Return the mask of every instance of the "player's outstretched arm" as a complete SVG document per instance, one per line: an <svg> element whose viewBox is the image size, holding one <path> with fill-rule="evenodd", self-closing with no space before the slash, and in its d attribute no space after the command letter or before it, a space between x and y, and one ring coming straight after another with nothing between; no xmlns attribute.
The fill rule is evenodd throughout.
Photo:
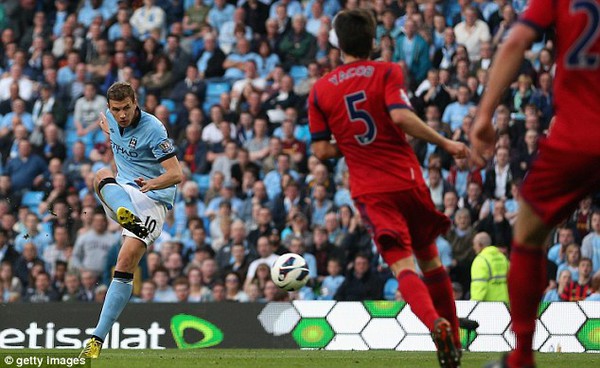
<svg viewBox="0 0 600 368"><path fill-rule="evenodd" d="M509 37L500 47L494 58L485 92L482 97L475 122L471 131L471 135L470 139L474 153L473 158L476 164L480 165L485 164L484 159L490 159L494 150L495 132L491 122L494 111L503 95L505 91L513 80L523 60L525 51L529 49L532 43L537 37L536 31L532 27L518 22L511 30Z"/></svg>
<svg viewBox="0 0 600 368"><path fill-rule="evenodd" d="M343 156L336 144L326 140L322 140L320 141L316 141L311 144L311 150L316 157L320 160L325 160L333 158L338 158Z"/></svg>
<svg viewBox="0 0 600 368"><path fill-rule="evenodd" d="M464 143L451 140L443 137L424 122L412 111L408 109L395 109L390 111L390 115L394 123L401 127L404 132L414 137L439 146L453 156L460 158L469 157L469 149Z"/></svg>
<svg viewBox="0 0 600 368"><path fill-rule="evenodd" d="M161 165L165 168L166 172L156 178L149 179L141 178L134 180L142 192L147 192L151 190L157 190L162 189L181 183L183 180L183 173L179 162L176 156L173 156L161 162Z"/></svg>

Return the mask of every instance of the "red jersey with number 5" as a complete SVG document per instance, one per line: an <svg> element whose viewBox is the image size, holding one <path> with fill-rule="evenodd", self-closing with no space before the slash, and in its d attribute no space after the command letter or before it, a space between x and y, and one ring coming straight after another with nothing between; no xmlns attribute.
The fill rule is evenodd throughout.
<svg viewBox="0 0 600 368"><path fill-rule="evenodd" d="M351 194L355 197L365 194L397 191L409 189L424 183L417 158L407 141L404 132L392 122L389 112L393 109L411 108L406 94L403 89L404 84L402 72L399 66L391 63L367 61L359 61L340 66L316 82L309 96L309 124L313 141L335 139L339 149L345 157L349 169Z"/></svg>
<svg viewBox="0 0 600 368"><path fill-rule="evenodd" d="M555 137L555 143L576 151L600 152L600 2L596 0L574 0L566 1L544 0L530 0L528 7L519 20L539 32L553 25L556 27L557 38L556 73L554 84L554 102L557 120L551 130L551 137Z"/></svg>

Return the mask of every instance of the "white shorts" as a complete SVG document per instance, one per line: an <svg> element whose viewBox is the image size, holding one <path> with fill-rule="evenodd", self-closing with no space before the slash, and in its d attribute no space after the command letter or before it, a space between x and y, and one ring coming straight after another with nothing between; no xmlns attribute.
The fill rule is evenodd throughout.
<svg viewBox="0 0 600 368"><path fill-rule="evenodd" d="M149 198L146 194L142 192L137 188L131 185L125 185L119 184L129 195L133 204L133 212L140 218L142 222L149 230L149 235L143 239L137 236L128 230L123 229L122 234L124 236L135 238L144 242L147 246L151 244L160 236L167 213L167 207L162 203ZM116 213L105 204L103 200L101 202L105 211L110 218L118 222L117 219Z"/></svg>

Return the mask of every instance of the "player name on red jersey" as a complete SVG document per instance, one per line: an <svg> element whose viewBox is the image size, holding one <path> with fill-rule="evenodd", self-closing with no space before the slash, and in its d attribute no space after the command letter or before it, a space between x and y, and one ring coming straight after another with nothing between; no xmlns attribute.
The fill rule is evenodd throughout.
<svg viewBox="0 0 600 368"><path fill-rule="evenodd" d="M356 77L364 77L369 78L373 75L374 71L374 66L367 66L361 65L356 67L351 67L346 70L341 70L331 76L328 80L331 83L337 86L338 84L343 82L346 80Z"/></svg>

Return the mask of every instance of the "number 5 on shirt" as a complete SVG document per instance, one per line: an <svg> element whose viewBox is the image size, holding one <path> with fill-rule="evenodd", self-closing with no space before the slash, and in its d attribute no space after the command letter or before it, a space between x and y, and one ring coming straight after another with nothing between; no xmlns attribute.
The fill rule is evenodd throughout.
<svg viewBox="0 0 600 368"><path fill-rule="evenodd" d="M366 101L366 96L364 91L360 91L344 96L347 111L351 122L362 122L366 127L366 133L354 135L359 144L363 145L367 145L371 143L375 140L377 133L377 128L371 115L365 110L359 109L355 106L361 102Z"/></svg>

